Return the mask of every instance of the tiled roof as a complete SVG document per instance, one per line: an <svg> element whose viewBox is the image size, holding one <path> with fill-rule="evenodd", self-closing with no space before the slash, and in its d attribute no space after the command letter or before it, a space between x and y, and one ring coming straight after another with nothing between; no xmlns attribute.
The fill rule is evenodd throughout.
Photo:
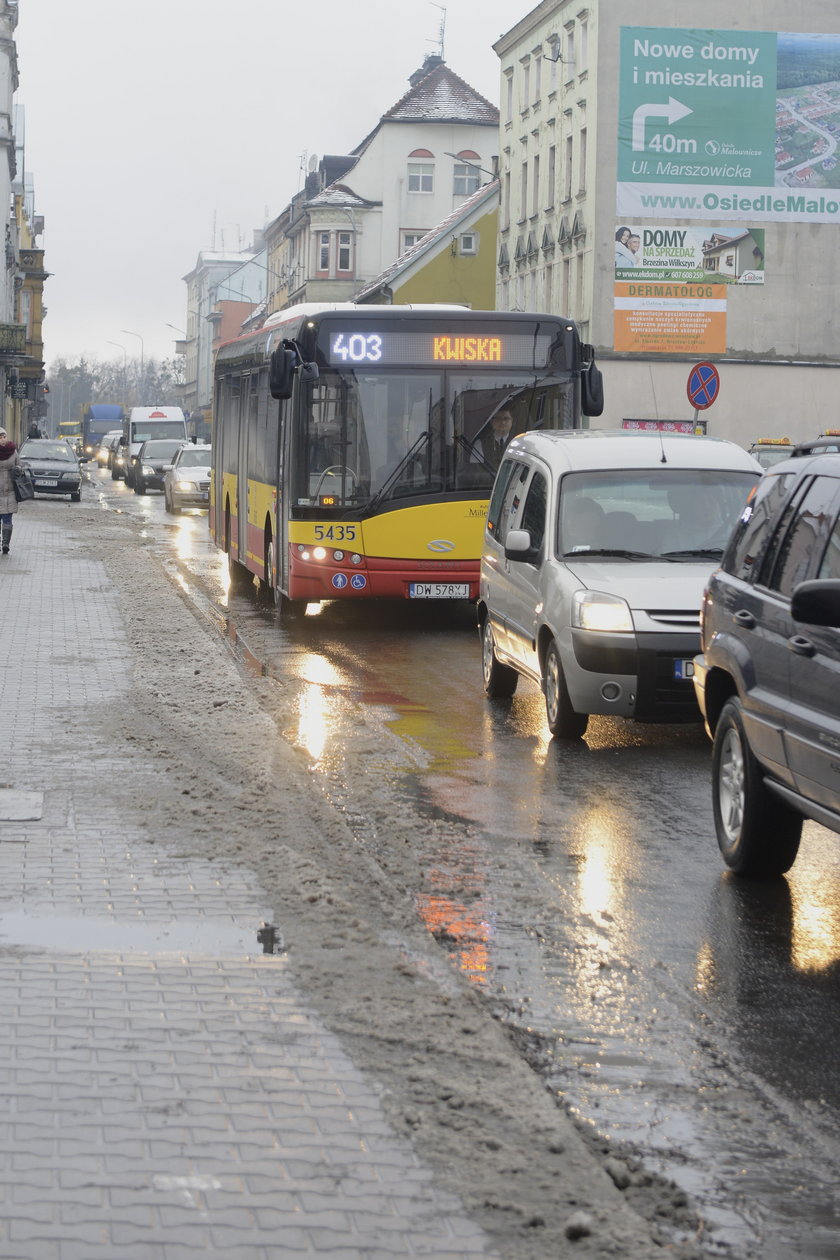
<svg viewBox="0 0 840 1260"><path fill-rule="evenodd" d="M388 111L382 115L382 121L425 121L499 125L499 110L444 64L440 64L428 73L414 86Z"/></svg>
<svg viewBox="0 0 840 1260"><path fill-rule="evenodd" d="M361 197L345 184L336 183L326 187L320 192L306 201L307 207L336 205L362 207L382 204L378 202L372 202Z"/></svg>

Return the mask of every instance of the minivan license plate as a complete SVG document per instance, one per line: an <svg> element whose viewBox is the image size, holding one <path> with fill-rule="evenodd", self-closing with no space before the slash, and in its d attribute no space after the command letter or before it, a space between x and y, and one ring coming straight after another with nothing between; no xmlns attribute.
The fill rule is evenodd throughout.
<svg viewBox="0 0 840 1260"><path fill-rule="evenodd" d="M431 599L468 599L470 591L469 583L447 583L436 582L432 583L409 583L409 597L416 599L424 598Z"/></svg>
<svg viewBox="0 0 840 1260"><path fill-rule="evenodd" d="M687 680L694 678L695 669L693 659L682 659L674 661L674 677L678 680Z"/></svg>

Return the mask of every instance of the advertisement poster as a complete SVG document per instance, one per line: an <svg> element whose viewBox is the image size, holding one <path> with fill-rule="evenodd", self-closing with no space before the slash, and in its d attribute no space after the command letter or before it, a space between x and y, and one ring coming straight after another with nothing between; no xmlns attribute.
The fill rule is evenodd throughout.
<svg viewBox="0 0 840 1260"><path fill-rule="evenodd" d="M678 226L651 223L642 225L617 224L615 234L615 280L675 280L685 282L708 282L759 285L764 283L765 229L740 226Z"/></svg>
<svg viewBox="0 0 840 1260"><path fill-rule="evenodd" d="M617 215L619 220L677 218L743 222L840 222L840 35L684 28L622 27L621 34L618 141Z"/></svg>
<svg viewBox="0 0 840 1260"><path fill-rule="evenodd" d="M644 354L664 353L703 356L726 353L726 286L721 284L683 284L661 281L617 282L615 286L614 311L614 347L616 351Z"/></svg>

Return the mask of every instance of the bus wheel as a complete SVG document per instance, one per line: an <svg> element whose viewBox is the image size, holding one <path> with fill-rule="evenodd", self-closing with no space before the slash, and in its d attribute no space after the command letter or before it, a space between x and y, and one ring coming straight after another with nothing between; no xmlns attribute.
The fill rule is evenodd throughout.
<svg viewBox="0 0 840 1260"><path fill-rule="evenodd" d="M274 569L274 540L271 534L267 532L264 551L264 575L259 579L258 594L259 601L263 606L275 607L277 602L277 594L273 579Z"/></svg>

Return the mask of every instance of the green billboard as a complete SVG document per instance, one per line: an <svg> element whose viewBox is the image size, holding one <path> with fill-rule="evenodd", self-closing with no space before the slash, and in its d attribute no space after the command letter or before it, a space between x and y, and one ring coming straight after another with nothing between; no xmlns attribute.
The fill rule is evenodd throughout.
<svg viewBox="0 0 840 1260"><path fill-rule="evenodd" d="M617 210L619 219L673 218L821 222L840 222L840 35L624 26L620 33Z"/></svg>

